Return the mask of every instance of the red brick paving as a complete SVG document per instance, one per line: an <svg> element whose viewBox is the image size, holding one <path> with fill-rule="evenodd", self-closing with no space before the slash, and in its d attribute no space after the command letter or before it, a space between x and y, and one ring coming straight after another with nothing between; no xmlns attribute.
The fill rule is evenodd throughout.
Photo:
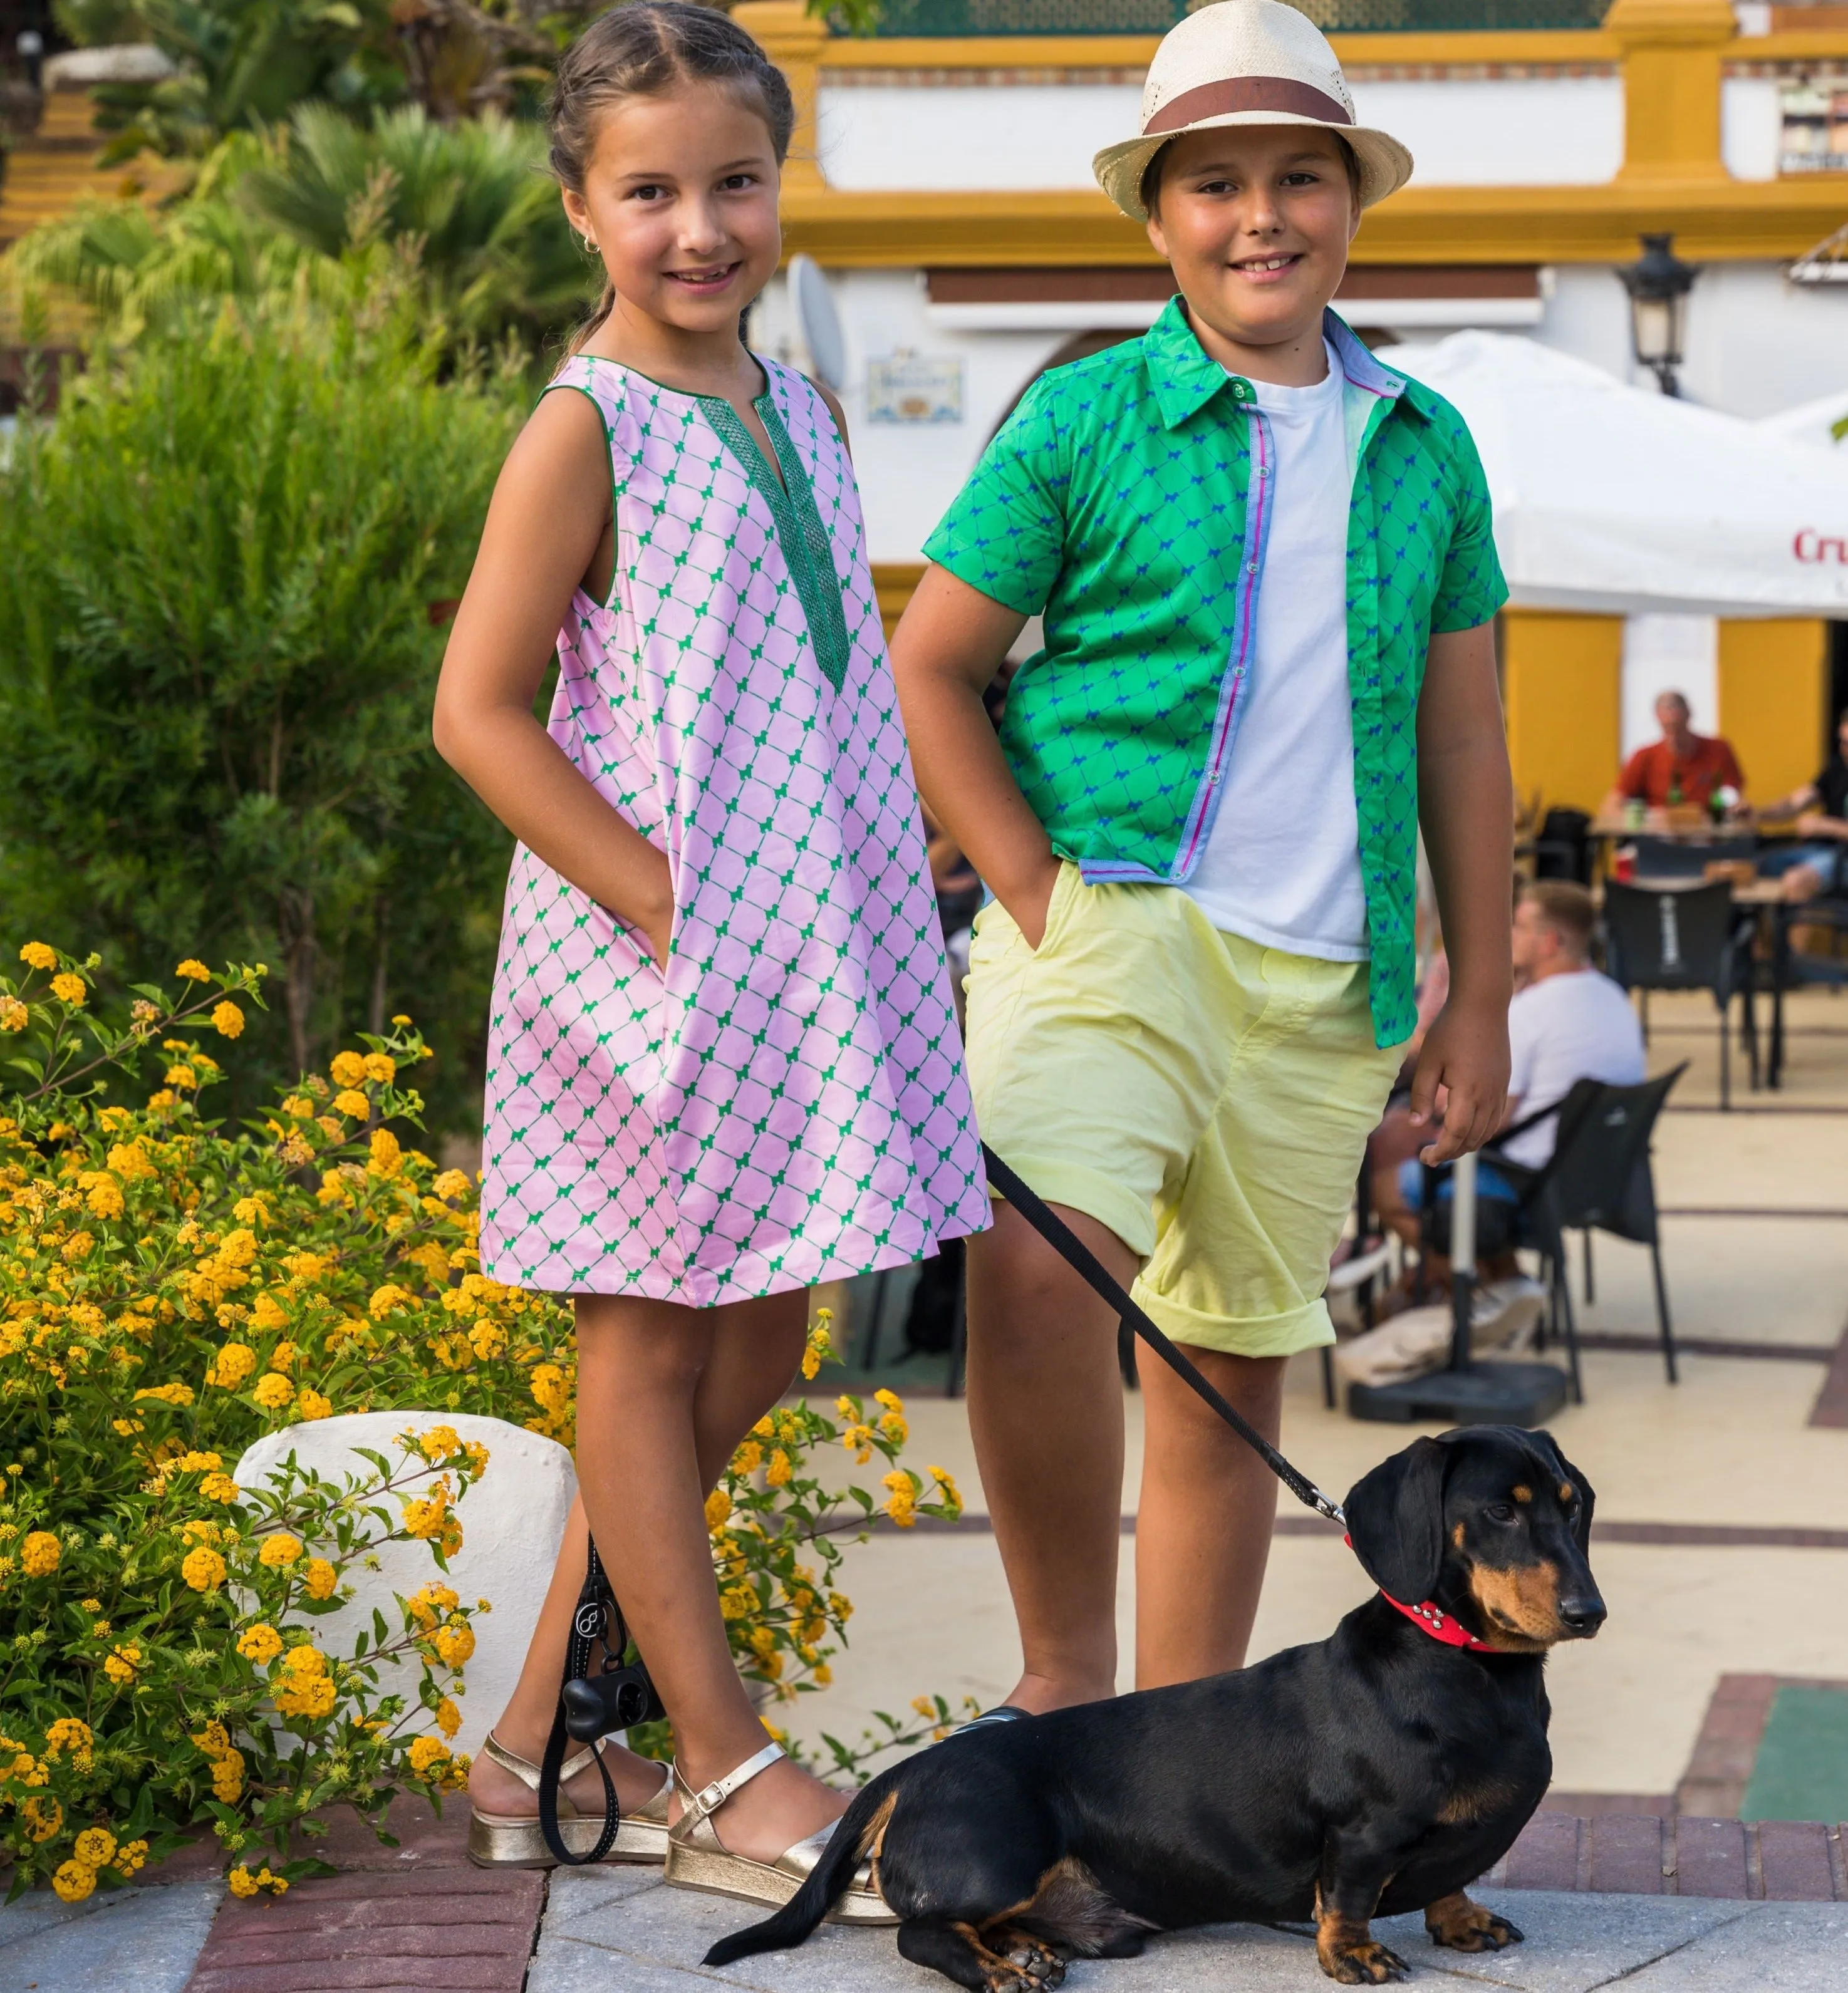
<svg viewBox="0 0 1848 1993"><path fill-rule="evenodd" d="M424 1988L454 1989L454 1993L521 1993L544 1906L546 1878L542 1872L479 1870L465 1859L466 1803L455 1803L440 1820L426 1807L406 1800L395 1806L390 1822L401 1845L386 1848L349 1815L316 1849L342 1868L339 1875L296 1883L282 1899L228 1899L219 1910L186 1993L418 1993Z"/></svg>
<svg viewBox="0 0 1848 1993"><path fill-rule="evenodd" d="M1848 1900L1848 1827L1809 1823L1606 1814L1585 1819L1555 1812L1535 1815L1508 1855L1484 1878L1485 1884L1503 1888L1652 1894L1737 1899L1795 1901Z"/></svg>
<svg viewBox="0 0 1848 1993"><path fill-rule="evenodd" d="M1763 1893L1766 1900L1827 1900L1835 1893L1829 1848L1829 1829L1820 1823L1761 1822L1757 1827Z"/></svg>
<svg viewBox="0 0 1848 1993"><path fill-rule="evenodd" d="M1738 1814L1781 1679L1771 1673L1722 1675L1713 1691L1686 1769L1677 1790L1675 1811L1701 1817L1729 1817Z"/></svg>
<svg viewBox="0 0 1848 1993"><path fill-rule="evenodd" d="M1614 1892L1655 1895L1662 1892L1663 1821L1659 1817L1610 1815L1591 1817L1584 1824L1591 1846L1590 1889L1597 1892Z"/></svg>

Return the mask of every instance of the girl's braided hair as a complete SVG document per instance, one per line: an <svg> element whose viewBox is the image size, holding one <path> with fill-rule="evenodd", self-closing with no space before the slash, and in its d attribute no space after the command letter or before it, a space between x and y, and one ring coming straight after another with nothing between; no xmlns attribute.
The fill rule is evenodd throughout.
<svg viewBox="0 0 1848 1993"><path fill-rule="evenodd" d="M685 0L627 0L599 17L570 46L559 64L549 106L549 167L562 186L580 196L602 114L629 97L664 94L687 82L713 82L725 87L744 107L760 115L768 128L779 164L786 157L794 125L795 109L788 82L755 39L723 12ZM614 306L614 287L606 280L601 302L572 341L575 351L603 324Z"/></svg>

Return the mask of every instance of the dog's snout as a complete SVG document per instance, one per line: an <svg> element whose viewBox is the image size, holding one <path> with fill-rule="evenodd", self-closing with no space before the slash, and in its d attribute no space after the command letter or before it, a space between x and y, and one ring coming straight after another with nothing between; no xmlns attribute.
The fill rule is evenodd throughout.
<svg viewBox="0 0 1848 1993"><path fill-rule="evenodd" d="M1596 1634L1608 1615L1602 1598L1594 1590L1562 1595L1558 1605L1559 1617L1563 1626L1575 1637L1590 1638Z"/></svg>

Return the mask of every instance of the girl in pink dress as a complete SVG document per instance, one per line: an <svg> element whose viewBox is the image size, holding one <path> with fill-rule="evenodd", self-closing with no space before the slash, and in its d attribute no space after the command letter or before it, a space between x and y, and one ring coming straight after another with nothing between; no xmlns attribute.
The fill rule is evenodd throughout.
<svg viewBox="0 0 1848 1993"><path fill-rule="evenodd" d="M912 783L837 406L801 376L745 350L739 318L778 265L777 180L792 119L785 80L726 15L674 0L635 0L595 22L560 65L551 152L570 221L608 272L602 305L508 456L444 663L434 723L437 747L517 836L492 1004L487 1084L481 1266L500 1282L573 1295L578 1325L580 1504L518 1689L474 1768L472 1852L487 1861L544 1860L532 1785L551 1721L589 1527L675 1726L680 1786L623 1749L605 1750L625 1814L617 1855L667 1861L669 1879L775 1902L793 1893L845 1802L768 1747L728 1654L702 1503L736 1446L795 1377L804 1346L810 1284L912 1261L987 1223L987 1200ZM601 1778L586 1752L563 1790L587 1815L563 1827L589 1847L602 1818ZM560 669L547 726L531 709L553 648ZM861 1890L849 1914L881 1916L877 1895Z"/></svg>

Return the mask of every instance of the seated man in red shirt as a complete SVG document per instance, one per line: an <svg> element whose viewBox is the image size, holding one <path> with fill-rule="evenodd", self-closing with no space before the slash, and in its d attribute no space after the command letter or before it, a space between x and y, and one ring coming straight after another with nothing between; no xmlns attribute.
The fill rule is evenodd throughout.
<svg viewBox="0 0 1848 1993"><path fill-rule="evenodd" d="M1664 733L1661 740L1631 755L1606 805L1607 812L1616 815L1627 802L1641 801L1651 808L1684 805L1706 808L1715 789L1729 788L1735 792L1728 808L1735 809L1743 803L1744 778L1732 747L1723 737L1700 737L1692 730L1689 703L1680 692L1667 692L1657 699L1654 711Z"/></svg>

